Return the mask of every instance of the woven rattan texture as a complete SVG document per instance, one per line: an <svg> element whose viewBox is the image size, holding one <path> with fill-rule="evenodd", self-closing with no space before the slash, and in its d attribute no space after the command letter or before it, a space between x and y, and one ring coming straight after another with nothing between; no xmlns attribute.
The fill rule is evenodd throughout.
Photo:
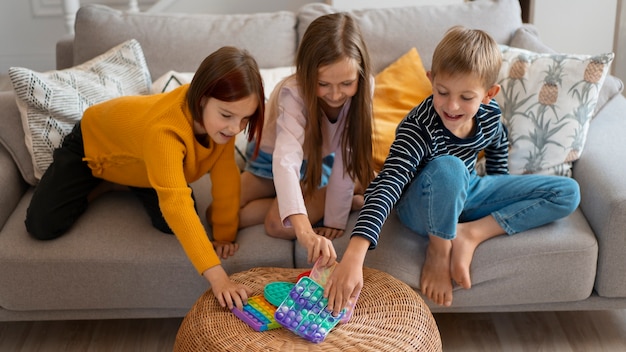
<svg viewBox="0 0 626 352"><path fill-rule="evenodd" d="M283 328L260 332L254 331L227 309L220 307L210 289L200 297L185 317L178 332L174 348L174 352L223 351L372 351L438 351L442 349L440 335L435 321L426 304L409 286L381 271L364 268L364 286L350 322L339 325L331 331L325 340L318 344L314 344ZM230 276L235 281L247 284L254 290L253 295L262 294L264 286L269 282L280 281L294 282L303 269L265 268L256 268Z"/></svg>

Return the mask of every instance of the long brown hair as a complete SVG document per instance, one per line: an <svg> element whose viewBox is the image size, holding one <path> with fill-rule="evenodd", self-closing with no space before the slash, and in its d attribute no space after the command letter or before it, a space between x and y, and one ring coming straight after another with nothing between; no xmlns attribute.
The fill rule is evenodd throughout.
<svg viewBox="0 0 626 352"><path fill-rule="evenodd" d="M335 63L346 58L354 59L358 66L359 75L357 93L352 98L341 140L344 164L345 169L353 180L358 180L364 188L373 180L374 171L372 153L372 103L371 70L370 59L360 29L352 17L345 13L334 13L317 18L308 27L304 34L296 56L296 78L301 88L307 114L307 123L303 148L307 159L307 166L303 184L304 193L310 195L319 186L322 170L322 158L320 145L322 138L321 120L323 115L317 96L318 76L318 68Z"/></svg>
<svg viewBox="0 0 626 352"><path fill-rule="evenodd" d="M202 110L201 101L203 97L211 97L222 101L231 102L240 100L254 94L257 98L258 105L256 110L249 120L248 127L248 141L255 139L260 140L262 135L262 129L264 122L264 111L265 107L263 83L258 66L255 60L247 51L233 47L226 46L217 50L205 58L197 70L191 82L187 95L187 102L193 117L195 121L202 122ZM258 154L258 143L254 153Z"/></svg>

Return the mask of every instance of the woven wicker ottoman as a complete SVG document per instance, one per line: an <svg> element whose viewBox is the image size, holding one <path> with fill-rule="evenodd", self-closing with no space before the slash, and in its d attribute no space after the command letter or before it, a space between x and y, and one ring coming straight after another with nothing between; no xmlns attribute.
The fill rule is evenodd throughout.
<svg viewBox="0 0 626 352"><path fill-rule="evenodd" d="M174 346L174 352L223 351L409 351L441 351L442 347L439 332L435 321L427 305L409 286L381 271L364 268L364 287L357 302L352 318L348 323L338 325L331 331L323 342L315 344L308 341L283 328L260 332L256 332L227 309L220 307L212 292L208 290L199 298L185 317L179 329ZM298 275L307 269L255 268L230 276L234 281L247 284L253 289L253 295L262 294L264 286L268 283L278 281L295 282Z"/></svg>

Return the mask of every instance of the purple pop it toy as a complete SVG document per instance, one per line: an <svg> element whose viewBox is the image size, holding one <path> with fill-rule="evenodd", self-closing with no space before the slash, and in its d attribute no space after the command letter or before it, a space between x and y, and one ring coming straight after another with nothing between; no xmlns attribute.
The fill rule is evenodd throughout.
<svg viewBox="0 0 626 352"><path fill-rule="evenodd" d="M312 342L317 343L322 342L328 334L339 322L345 313L345 309L335 318L327 308L327 299L323 297L323 287L309 277L302 277L295 285L289 293L289 294L277 309L274 316L276 321L287 329L304 338Z"/></svg>

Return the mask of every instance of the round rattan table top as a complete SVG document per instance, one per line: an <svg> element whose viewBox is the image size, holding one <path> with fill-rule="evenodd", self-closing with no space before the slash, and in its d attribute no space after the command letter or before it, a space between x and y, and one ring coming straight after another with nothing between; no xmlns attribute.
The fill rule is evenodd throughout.
<svg viewBox="0 0 626 352"><path fill-rule="evenodd" d="M315 344L296 335L287 329L281 328L260 332L255 331L234 315L230 310L220 307L211 290L207 290L196 302L183 320L178 332L174 348L174 352L223 351L413 351L442 351L441 340L436 323L428 307L423 301L409 286L385 273L374 269L364 268L364 284L351 320L347 323L338 325L331 331L323 342ZM233 281L244 283L253 289L253 295L262 294L264 286L271 282L282 281L295 282L298 275L307 269L263 268L255 268L231 276Z"/></svg>

